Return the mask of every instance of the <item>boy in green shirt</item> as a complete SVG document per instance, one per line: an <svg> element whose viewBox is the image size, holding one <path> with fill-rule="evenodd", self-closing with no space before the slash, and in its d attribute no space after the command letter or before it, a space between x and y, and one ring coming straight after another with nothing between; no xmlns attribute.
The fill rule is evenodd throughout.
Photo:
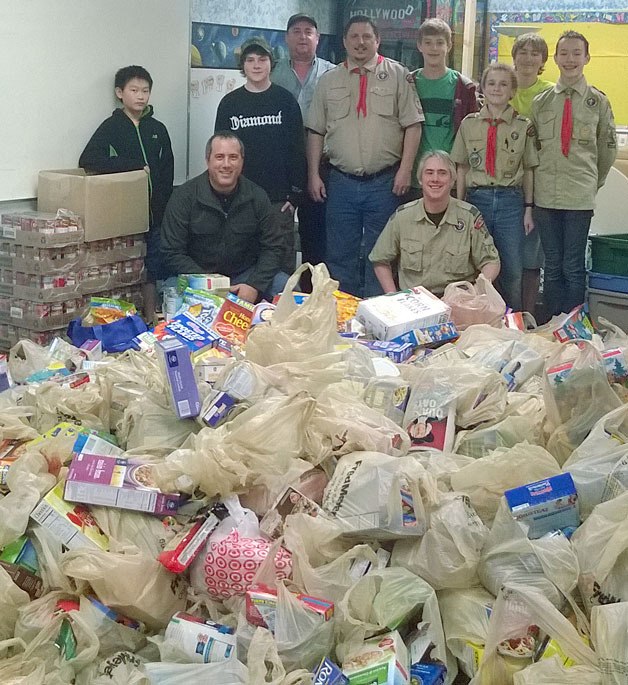
<svg viewBox="0 0 628 685"><path fill-rule="evenodd" d="M447 59L452 46L452 36L450 26L441 19L433 18L425 21L419 28L417 43L417 48L423 57L424 67L407 75L414 83L423 108L425 119L419 150L415 162L412 176L413 188L418 198L417 168L419 159L428 151L442 150L447 152L451 151L455 137L461 122L467 114L478 111L475 83L447 66Z"/></svg>
<svg viewBox="0 0 628 685"><path fill-rule="evenodd" d="M540 93L554 86L554 83L540 78L548 57L548 46L546 42L540 35L531 32L518 36L513 45L511 53L517 77L518 85L516 93L509 103L522 116L529 117L531 112L532 100ZM538 230L533 230L524 237L523 257L522 300L523 310L535 315L540 281L540 271L544 261L544 255Z"/></svg>

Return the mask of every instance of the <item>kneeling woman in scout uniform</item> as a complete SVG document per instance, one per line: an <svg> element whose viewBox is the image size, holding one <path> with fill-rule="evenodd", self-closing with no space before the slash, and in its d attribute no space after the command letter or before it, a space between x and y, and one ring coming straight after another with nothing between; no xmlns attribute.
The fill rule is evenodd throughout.
<svg viewBox="0 0 628 685"><path fill-rule="evenodd" d="M533 168L538 165L535 130L528 119L519 115L508 103L516 92L517 80L514 69L508 65L498 63L488 66L482 76L481 85L485 98L485 104L480 111L469 115L463 120L455 140L451 155L457 165L457 197L464 198L479 209L498 250L501 262L501 271L496 285L509 306L517 312L522 309L523 236L535 229L532 217L533 197Z"/></svg>

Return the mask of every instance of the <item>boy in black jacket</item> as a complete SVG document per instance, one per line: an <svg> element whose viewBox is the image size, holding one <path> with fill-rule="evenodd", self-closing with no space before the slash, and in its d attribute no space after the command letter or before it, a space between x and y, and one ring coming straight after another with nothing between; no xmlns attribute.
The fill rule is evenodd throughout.
<svg viewBox="0 0 628 685"><path fill-rule="evenodd" d="M115 110L96 130L80 157L79 166L91 173L110 173L144 169L148 172L150 202L149 233L147 237L147 254L146 258L147 280L144 290L144 310L147 321L151 322L155 315L156 281L166 279L170 274L166 271L159 247L159 232L166 205L172 192L174 171L174 162L170 138L166 127L153 117L153 109L149 102L153 81L148 71L140 66L130 66L119 69L115 76L115 92L123 106Z"/></svg>

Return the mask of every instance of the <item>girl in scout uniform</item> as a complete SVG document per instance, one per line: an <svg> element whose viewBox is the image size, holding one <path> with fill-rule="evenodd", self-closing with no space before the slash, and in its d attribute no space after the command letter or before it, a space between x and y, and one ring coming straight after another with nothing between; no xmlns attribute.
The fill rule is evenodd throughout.
<svg viewBox="0 0 628 685"><path fill-rule="evenodd" d="M516 73L510 65L496 63L487 67L482 76L481 85L486 103L478 113L469 114L462 122L453 146L451 157L457 164L457 197L468 201L480 210L500 256L501 270L496 286L510 307L517 312L522 309L522 287L524 235L535 229L532 217L533 197L533 168L538 165L535 131L530 121L516 112L509 104L517 89Z"/></svg>

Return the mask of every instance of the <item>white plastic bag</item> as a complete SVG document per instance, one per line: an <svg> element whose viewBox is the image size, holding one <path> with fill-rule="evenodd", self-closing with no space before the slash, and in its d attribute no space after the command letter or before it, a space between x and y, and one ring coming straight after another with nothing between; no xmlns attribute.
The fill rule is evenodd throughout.
<svg viewBox="0 0 628 685"><path fill-rule="evenodd" d="M571 685L578 683L589 685L604 685L600 670L594 666L576 665L567 667L563 665L558 656L554 655L553 657L537 662L514 674L513 679L513 685ZM623 683L624 679L616 683Z"/></svg>
<svg viewBox="0 0 628 685"><path fill-rule="evenodd" d="M606 685L624 685L627 679L628 671L628 646L626 637L628 633L628 602L621 602L613 604L593 606L591 614L592 639L599 659L599 667L602 675L601 684Z"/></svg>
<svg viewBox="0 0 628 685"><path fill-rule="evenodd" d="M587 613L594 605L628 601L628 491L612 500L597 505L589 517L575 532L572 538L572 544L580 564L579 588Z"/></svg>
<svg viewBox="0 0 628 685"><path fill-rule="evenodd" d="M541 592L556 606L562 606L565 595L569 595L578 582L578 560L567 538L560 533L551 533L534 541L527 538L527 525L514 520L505 499L503 497L483 551L478 567L478 574L484 587L496 596L504 583L526 585Z"/></svg>
<svg viewBox="0 0 628 685"><path fill-rule="evenodd" d="M393 457L375 452L353 452L341 458L325 491L322 507L328 516L332 517L347 535L379 539L390 539L421 536L428 526L424 506L437 502L438 494L436 482L413 457Z"/></svg>
<svg viewBox="0 0 628 685"><path fill-rule="evenodd" d="M512 685L514 674L531 665L535 641L529 630L533 626L539 628L559 644L567 656L579 664L591 667L597 667L597 657L584 641L569 620L556 609L543 593L527 586L508 583L498 594L489 623L484 656L478 672L472 681L472 685Z"/></svg>
<svg viewBox="0 0 628 685"><path fill-rule="evenodd" d="M581 340L571 340L559 347L547 362L544 375L544 396L549 427L552 432L547 442L547 448L561 464L567 459L573 450L581 444L597 421L611 410L621 406L621 402L610 386L601 354L591 343ZM567 363L572 365L569 369L564 368Z"/></svg>
<svg viewBox="0 0 628 685"><path fill-rule="evenodd" d="M448 590L437 593L446 639L447 647L458 660L463 671L471 678L475 674L485 645L490 615L495 598L481 586L460 590Z"/></svg>
<svg viewBox="0 0 628 685"><path fill-rule="evenodd" d="M596 505L619 495L628 490L628 405L623 405L602 417L596 424L580 446L575 449L564 465L564 469L571 473L578 492L580 512L583 519L587 517Z"/></svg>
<svg viewBox="0 0 628 685"><path fill-rule="evenodd" d="M187 582L183 577L171 574L156 560L143 554L122 554L91 549L89 550L74 550L65 553L61 561L61 567L64 573L71 577L88 582L101 602L117 610L122 614L143 622L151 629L156 630L166 625L174 613L185 609Z"/></svg>
<svg viewBox="0 0 628 685"><path fill-rule="evenodd" d="M451 474L451 486L454 491L465 493L469 496L472 505L482 520L487 524L492 523L504 491L559 474L560 468L554 457L541 447L522 442L514 447L496 449L486 456L480 458L456 471Z"/></svg>
<svg viewBox="0 0 628 685"><path fill-rule="evenodd" d="M15 625L20 607L28 605L30 601L29 595L15 584L5 569L0 566L0 641L14 637Z"/></svg>
<svg viewBox="0 0 628 685"><path fill-rule="evenodd" d="M422 579L406 569L398 567L392 567L370 572L350 588L338 606L338 630L339 642L335 648L340 661L366 638L384 631L402 626L411 630L419 622L429 624L429 636L435 647L430 655L448 666L448 680L456 675L456 666L452 659L448 658L437 597L432 587Z"/></svg>
<svg viewBox="0 0 628 685"><path fill-rule="evenodd" d="M443 496L438 505L429 511L430 527L420 541L410 540L400 540L395 543L391 559L391 566L403 566L423 578L436 590L451 588L465 588L478 583L477 568L482 548L489 532L471 505L468 497L459 493L450 493Z"/></svg>
<svg viewBox="0 0 628 685"><path fill-rule="evenodd" d="M339 283L330 278L326 266L322 263L312 267L308 264L301 265L289 279L270 321L253 328L248 336L246 349L247 359L263 366L284 362L299 361L318 355L332 352L338 339L336 320L337 316L336 301L333 293ZM302 305L296 306L292 292L297 284L301 274L308 269L312 271L312 292Z"/></svg>
<svg viewBox="0 0 628 685"><path fill-rule="evenodd" d="M222 685L249 685L248 670L241 662L234 659L225 662L201 664L182 664L158 662L154 663L147 663L143 666L143 670L149 679L150 685L189 685L193 683L197 685L214 685L218 683Z"/></svg>

